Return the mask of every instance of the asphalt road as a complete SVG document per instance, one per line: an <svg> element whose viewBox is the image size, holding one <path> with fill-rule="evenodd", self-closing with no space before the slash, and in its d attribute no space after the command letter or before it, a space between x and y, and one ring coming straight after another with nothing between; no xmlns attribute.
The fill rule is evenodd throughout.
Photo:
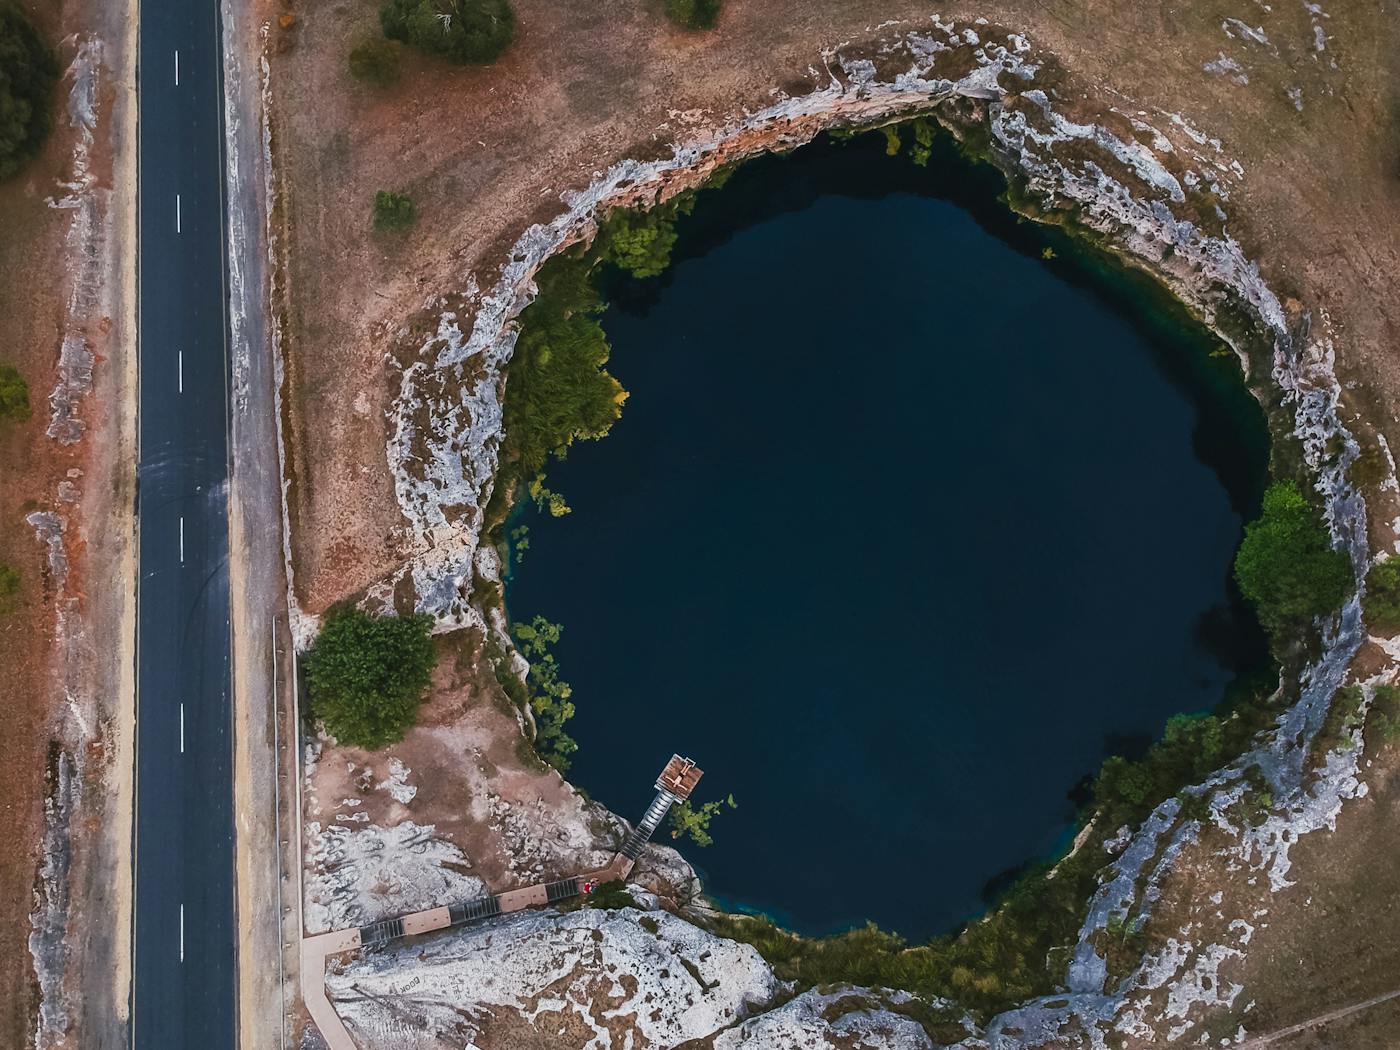
<svg viewBox="0 0 1400 1050"><path fill-rule="evenodd" d="M219 6L214 0L147 0L140 4L139 47L139 434L138 505L140 572L138 595L136 844L131 1040L140 1050L232 1050L237 1035L228 551L228 372L224 232L224 184Z"/></svg>

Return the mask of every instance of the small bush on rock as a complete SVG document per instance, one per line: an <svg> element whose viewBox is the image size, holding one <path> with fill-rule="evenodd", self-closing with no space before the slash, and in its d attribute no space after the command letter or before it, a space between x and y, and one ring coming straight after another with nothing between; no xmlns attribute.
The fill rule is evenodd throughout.
<svg viewBox="0 0 1400 1050"><path fill-rule="evenodd" d="M586 906L610 910L638 907L638 903L629 893L626 883L621 880L611 880L596 887L593 892L587 895L584 902Z"/></svg>

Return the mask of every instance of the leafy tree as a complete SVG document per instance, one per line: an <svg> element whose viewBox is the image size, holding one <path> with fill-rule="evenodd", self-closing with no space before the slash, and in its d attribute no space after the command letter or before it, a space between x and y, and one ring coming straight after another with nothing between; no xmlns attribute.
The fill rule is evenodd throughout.
<svg viewBox="0 0 1400 1050"><path fill-rule="evenodd" d="M1286 632L1306 625L1312 619L1334 613L1342 604L1353 583L1348 555L1332 548L1321 519L1292 481L1273 484L1265 494L1260 518L1246 526L1245 537L1236 556L1234 573L1244 595L1253 603L1260 621L1276 642Z"/></svg>
<svg viewBox="0 0 1400 1050"><path fill-rule="evenodd" d="M612 212L604 222L602 233L609 248L609 260L639 279L661 274L669 265L671 252L677 238L673 222L657 220L656 213L619 209Z"/></svg>
<svg viewBox="0 0 1400 1050"><path fill-rule="evenodd" d="M713 28L717 23L723 0L665 0L665 9L668 16L672 21L684 28L694 30Z"/></svg>
<svg viewBox="0 0 1400 1050"><path fill-rule="evenodd" d="M1095 795L1100 808L1105 808L1111 803L1123 802L1134 807L1140 807L1154 795L1153 778L1145 765L1130 761L1124 757L1115 755L1106 759L1095 784Z"/></svg>
<svg viewBox="0 0 1400 1050"><path fill-rule="evenodd" d="M386 87L398 80L400 75L399 50L394 44L380 37L371 36L364 39L351 50L348 57L349 73L356 79L380 87Z"/></svg>
<svg viewBox="0 0 1400 1050"><path fill-rule="evenodd" d="M685 191L648 210L616 209L610 213L601 225L597 241L599 258L612 263L636 278L646 278L659 275L669 266L673 247L677 239L675 224L679 216L689 214L694 208L696 197L693 191Z"/></svg>
<svg viewBox="0 0 1400 1050"><path fill-rule="evenodd" d="M6 615L12 612L17 605L21 584L21 575L18 570L4 563L0 563L0 615Z"/></svg>
<svg viewBox="0 0 1400 1050"><path fill-rule="evenodd" d="M380 10L380 22L385 36L411 45L424 51L461 64L484 64L493 62L505 49L514 37L515 19L508 0L390 0Z"/></svg>
<svg viewBox="0 0 1400 1050"><path fill-rule="evenodd" d="M340 742L373 750L401 739L416 718L417 709L430 683L435 656L430 634L432 618L423 614L375 617L353 608L329 616L305 660L310 709Z"/></svg>
<svg viewBox="0 0 1400 1050"><path fill-rule="evenodd" d="M381 190L377 192L374 203L374 227L380 230L402 230L412 226L416 217L416 211L412 199L405 193Z"/></svg>
<svg viewBox="0 0 1400 1050"><path fill-rule="evenodd" d="M712 820L726 804L730 809L738 808L732 794L723 801L709 801L696 810L687 799L672 806L670 813L672 839L687 837L697 846L706 847L713 844L709 829Z"/></svg>
<svg viewBox="0 0 1400 1050"><path fill-rule="evenodd" d="M589 277L590 263L573 254L557 256L542 267L536 279L540 294L521 316L521 329L509 368L504 409L505 458L522 478L540 479L550 455L562 456L574 440L602 437L618 417L627 393L605 368L611 349L596 318L604 306Z"/></svg>
<svg viewBox="0 0 1400 1050"><path fill-rule="evenodd" d="M528 681L531 687L529 700L536 724L535 749L542 758L561 772L568 771L569 757L579 746L564 730L564 726L575 713L571 686L561 678L558 664L550 648L562 636L562 627L536 615L531 622L516 624L513 629L520 650L531 665Z"/></svg>
<svg viewBox="0 0 1400 1050"><path fill-rule="evenodd" d="M1400 633L1400 558L1393 557L1374 566L1366 577L1366 590L1363 606L1368 626L1372 631L1390 634Z"/></svg>
<svg viewBox="0 0 1400 1050"><path fill-rule="evenodd" d="M27 385L23 377L12 365L0 365L0 420L27 420L31 413Z"/></svg>
<svg viewBox="0 0 1400 1050"><path fill-rule="evenodd" d="M53 53L18 9L4 0L0 0L0 179L11 177L38 151L50 128L49 106L51 93L59 74L58 63Z"/></svg>

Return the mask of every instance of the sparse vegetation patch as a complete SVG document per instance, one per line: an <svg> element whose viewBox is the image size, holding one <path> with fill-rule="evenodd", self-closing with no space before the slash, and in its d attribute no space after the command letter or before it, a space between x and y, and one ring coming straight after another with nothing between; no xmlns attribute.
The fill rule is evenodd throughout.
<svg viewBox="0 0 1400 1050"><path fill-rule="evenodd" d="M515 17L508 0L391 0L380 9L380 22L385 36L410 45L430 54L461 64L487 64L498 58L514 37Z"/></svg>
<svg viewBox="0 0 1400 1050"><path fill-rule="evenodd" d="M17 369L9 365L0 365L0 421L9 420L27 420L31 413L27 384Z"/></svg>
<svg viewBox="0 0 1400 1050"><path fill-rule="evenodd" d="M395 44L381 37L373 36L364 39L351 50L348 57L348 69L353 78L377 87L386 87L397 81L400 75L399 52Z"/></svg>
<svg viewBox="0 0 1400 1050"><path fill-rule="evenodd" d="M0 563L0 616L7 615L13 611L17 605L22 581L20 572L8 564Z"/></svg>
<svg viewBox="0 0 1400 1050"><path fill-rule="evenodd" d="M612 880L602 884L584 898L584 906L612 910L624 908L637 908L638 904L628 891L626 883L621 880Z"/></svg>
<svg viewBox="0 0 1400 1050"><path fill-rule="evenodd" d="M819 985L842 983L904 989L927 999L948 998L986 1015L1036 995L1050 994L1057 987L1056 960L1063 961L1062 950L1074 941L1102 854L1088 847L1057 865L1053 879L1044 864L1029 871L1013 885L999 907L983 921L972 923L959 933L937 937L921 945L911 945L900 936L872 924L830 937L804 938L784 930L765 917L726 915L713 921L717 933L756 946L780 979L795 981L800 991Z"/></svg>
<svg viewBox="0 0 1400 1050"><path fill-rule="evenodd" d="M1367 728L1375 731L1375 735L1383 744L1400 740L1400 688L1393 685L1380 685L1374 689L1371 707L1367 717Z"/></svg>
<svg viewBox="0 0 1400 1050"><path fill-rule="evenodd" d="M1400 634L1400 558L1391 558L1374 566L1367 575L1363 609L1368 629L1373 633L1388 635Z"/></svg>
<svg viewBox="0 0 1400 1050"><path fill-rule="evenodd" d="M375 229L385 231L397 231L406 229L413 225L416 218L416 211L413 201L406 193L382 190L376 193L373 211L373 220Z"/></svg>
<svg viewBox="0 0 1400 1050"><path fill-rule="evenodd" d="M713 29L717 24L722 5L722 0L665 0L666 15L677 25L690 30Z"/></svg>

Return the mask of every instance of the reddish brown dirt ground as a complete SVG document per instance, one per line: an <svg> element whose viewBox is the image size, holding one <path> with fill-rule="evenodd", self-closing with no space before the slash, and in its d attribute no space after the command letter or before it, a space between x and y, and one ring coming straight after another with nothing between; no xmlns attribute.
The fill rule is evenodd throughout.
<svg viewBox="0 0 1400 1050"><path fill-rule="evenodd" d="M16 367L28 384L32 415L24 422L0 423L0 561L18 570L23 580L16 608L0 619L0 647L6 670L0 681L0 754L0 795L6 846L0 850L0 1046L27 1047L34 1034L37 987L27 944L40 849L46 769L66 689L91 692L91 684L56 649L58 582L51 576L44 551L24 517L34 510L61 510L68 520L65 549L69 564L64 593L78 598L77 614L86 622L93 605L105 606L106 598L89 603L85 575L98 568L98 592L120 590L119 582L105 579L83 540L94 527L101 529L118 494L131 491L113 472L115 406L102 398L112 396L111 365L122 352L110 343L111 318L89 316L85 333L95 356L96 392L79 409L88 434L76 444L60 445L45 435L50 418L48 395L56 386L59 348L65 328L68 286L63 277L75 271L65 238L74 212L50 207L46 199L65 195L60 183L70 178L76 135L64 114L70 82L61 80L52 97L53 131L38 157L0 188L0 362ZM96 7L71 0L61 3L23 2L19 5L53 44L63 68L71 61L78 37L121 25L123 7L113 4L99 18ZM91 170L100 187L111 187L112 153L102 125L112 112L116 91L108 78L98 97L99 132L91 156ZM104 759L105 724L88 739L96 769ZM73 479L84 494L79 502L60 496L59 484Z"/></svg>
<svg viewBox="0 0 1400 1050"><path fill-rule="evenodd" d="M0 703L5 708L0 786L8 845L0 855L0 1044L22 1047L30 1036L36 994L27 944L40 837L50 714L59 691L52 659L54 616L42 549L24 519L27 512L53 500L58 481L75 457L58 453L44 433L48 420L46 393L53 388L64 306L61 286L54 280L36 281L34 275L62 272L66 216L44 204L65 169L71 144L63 130L51 137L39 158L0 189L0 359L17 368L28 382L32 412L28 422L0 424L0 558L23 576L18 607L0 621L0 648L5 653L6 672L0 685ZM31 12L50 38L57 37L62 21L50 10Z"/></svg>

